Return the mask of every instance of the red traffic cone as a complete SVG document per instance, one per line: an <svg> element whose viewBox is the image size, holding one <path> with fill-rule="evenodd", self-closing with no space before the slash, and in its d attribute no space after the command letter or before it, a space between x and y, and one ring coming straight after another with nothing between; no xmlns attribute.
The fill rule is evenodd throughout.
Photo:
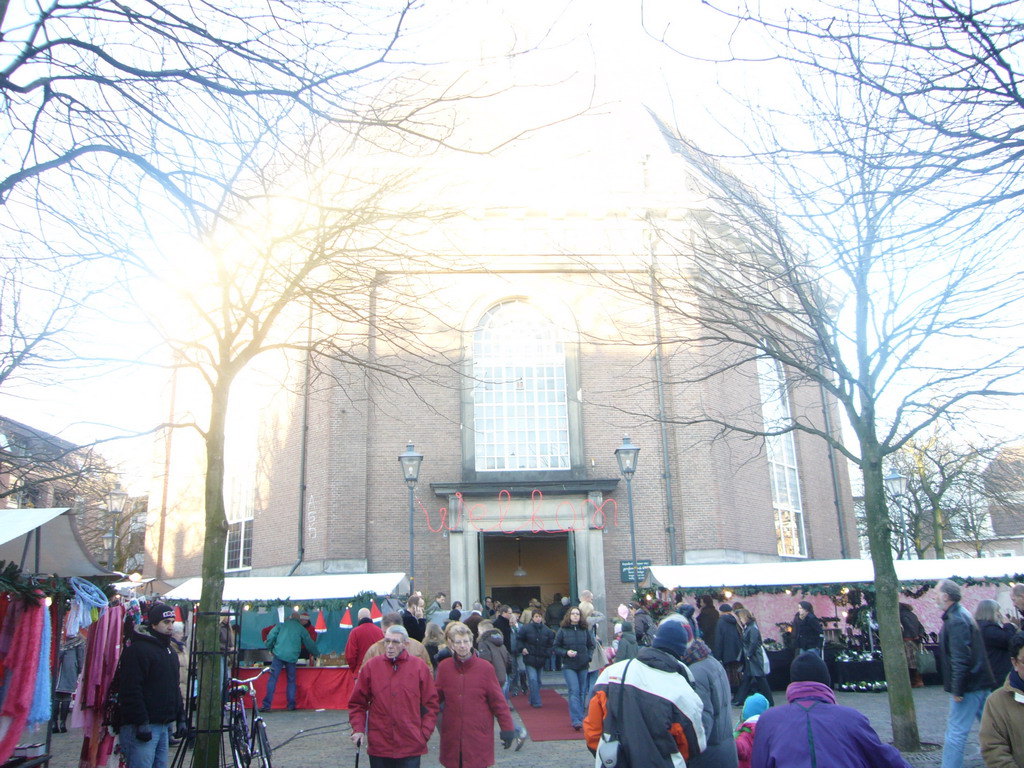
<svg viewBox="0 0 1024 768"><path fill-rule="evenodd" d="M350 608L347 607L339 623L339 627L342 629L351 629L353 626L351 615Z"/></svg>
<svg viewBox="0 0 1024 768"><path fill-rule="evenodd" d="M370 614L371 620L375 623L380 623L382 619L382 614L380 610L376 605L375 601L371 600L370 607Z"/></svg>
<svg viewBox="0 0 1024 768"><path fill-rule="evenodd" d="M315 632L320 633L326 632L327 626L325 621L323 609L318 614L317 620L315 624Z"/></svg>

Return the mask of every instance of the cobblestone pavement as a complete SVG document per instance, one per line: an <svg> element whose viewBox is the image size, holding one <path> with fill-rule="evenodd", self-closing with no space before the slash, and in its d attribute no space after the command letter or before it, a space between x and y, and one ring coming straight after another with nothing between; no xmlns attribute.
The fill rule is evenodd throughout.
<svg viewBox="0 0 1024 768"><path fill-rule="evenodd" d="M273 768L351 768L355 766L355 751L350 742L347 713L338 711L274 711L265 715L273 749ZM505 751L497 744L495 765L501 768L590 768L595 763L582 741L549 742L535 743L528 741L520 752ZM942 745L949 699L938 685L914 690L921 741ZM887 695L879 693L837 693L837 702L866 714L884 742L891 741L892 734ZM65 734L54 734L52 768L77 768L81 737L75 730ZM968 741L964 768L982 768L975 727ZM941 750L905 756L913 766L940 765ZM422 760L422 768L438 768L438 736L436 732L429 745L430 751ZM545 682L560 690L558 677L553 675ZM776 703L784 702L784 692L775 692ZM361 768L368 768L369 762L364 754L360 762Z"/></svg>

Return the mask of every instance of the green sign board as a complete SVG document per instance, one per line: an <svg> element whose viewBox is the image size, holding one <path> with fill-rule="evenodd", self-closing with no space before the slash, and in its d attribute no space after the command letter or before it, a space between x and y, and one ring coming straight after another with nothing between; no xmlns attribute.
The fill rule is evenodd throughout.
<svg viewBox="0 0 1024 768"><path fill-rule="evenodd" d="M622 583L630 583L634 582L634 575L631 560L620 560L620 577ZM652 560L648 559L639 559L636 561L637 567L637 576L636 580L643 580L645 573L645 569L649 568L652 564Z"/></svg>

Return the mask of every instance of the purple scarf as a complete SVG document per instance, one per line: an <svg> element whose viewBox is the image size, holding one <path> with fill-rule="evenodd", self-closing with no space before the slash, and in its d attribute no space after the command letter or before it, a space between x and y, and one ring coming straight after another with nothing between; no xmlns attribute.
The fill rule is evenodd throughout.
<svg viewBox="0 0 1024 768"><path fill-rule="evenodd" d="M791 704L795 703L800 700L811 700L831 704L836 704L835 694L832 689L828 686L822 683L806 681L792 682L787 688L786 691L787 702Z"/></svg>

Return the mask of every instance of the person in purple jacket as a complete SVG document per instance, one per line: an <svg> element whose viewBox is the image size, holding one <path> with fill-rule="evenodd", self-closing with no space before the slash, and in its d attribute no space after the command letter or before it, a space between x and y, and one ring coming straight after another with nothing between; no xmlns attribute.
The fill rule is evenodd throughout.
<svg viewBox="0 0 1024 768"><path fill-rule="evenodd" d="M882 742L865 715L851 708L836 704L827 666L817 653L804 651L796 657L791 666L791 682L786 691L788 705L771 708L760 715L755 733L750 768L809 768L816 765L832 768L909 768L897 749Z"/></svg>

